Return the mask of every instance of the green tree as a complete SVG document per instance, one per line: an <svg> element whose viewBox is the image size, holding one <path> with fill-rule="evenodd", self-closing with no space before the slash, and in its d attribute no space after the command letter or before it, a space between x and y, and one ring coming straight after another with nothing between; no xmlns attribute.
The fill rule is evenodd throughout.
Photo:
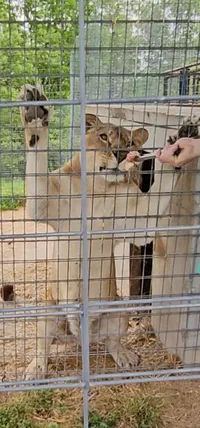
<svg viewBox="0 0 200 428"><path fill-rule="evenodd" d="M0 5L1 22L0 31L0 48L1 52L0 69L0 101L16 100L21 86L26 82L31 83L39 82L43 84L48 97L53 98L70 98L70 62L71 50L74 44L78 30L78 19L77 2L73 0L64 0L60 2L53 0L45 0L38 2L28 0L24 3L1 0ZM1 129L0 142L0 165L1 175L22 174L24 170L23 133L19 119L18 109L0 109L0 125ZM56 168L60 162L60 151L62 156L68 148L69 124L69 107L61 108L55 108L52 123L49 160L50 168ZM12 151L16 149L17 155Z"/></svg>
<svg viewBox="0 0 200 428"><path fill-rule="evenodd" d="M163 73L167 70L195 62L199 59L200 32L199 27L200 11L199 0L185 0L181 2L172 0L141 0L137 2L133 0L110 0L102 2L97 0L92 15L101 22L87 25L87 42L88 50L87 61L88 83L87 89L90 98L101 98L105 96L119 97L163 95ZM98 50L93 49L96 45Z"/></svg>

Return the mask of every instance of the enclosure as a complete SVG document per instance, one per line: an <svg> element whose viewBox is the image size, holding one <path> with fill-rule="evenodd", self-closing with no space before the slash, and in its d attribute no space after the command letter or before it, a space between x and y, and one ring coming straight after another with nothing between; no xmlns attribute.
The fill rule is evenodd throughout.
<svg viewBox="0 0 200 428"><path fill-rule="evenodd" d="M1 3L0 46L0 215L1 285L0 342L1 392L45 390L57 390L66 394L66 401L83 399L83 420L77 425L69 418L69 425L61 418L57 426L102 426L89 423L89 409L92 400L101 388L105 393L117 385L131 385L128 394L133 395L137 384L181 380L198 380L200 376L199 324L200 286L199 193L199 160L192 161L180 170L161 165L155 158L133 165L130 173L119 170L130 150L137 150L143 155L164 147L173 136L200 138L200 57L200 6L198 0L152 0L62 1L22 2L5 0ZM114 389L107 395L114 403L120 391ZM117 416L114 427L130 426ZM185 124L183 136L183 120L190 117Z"/></svg>

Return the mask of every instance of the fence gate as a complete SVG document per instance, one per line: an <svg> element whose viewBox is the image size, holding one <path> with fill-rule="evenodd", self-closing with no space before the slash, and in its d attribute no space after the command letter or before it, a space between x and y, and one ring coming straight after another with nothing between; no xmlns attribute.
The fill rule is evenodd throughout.
<svg viewBox="0 0 200 428"><path fill-rule="evenodd" d="M31 1L24 3L4 0L1 5L0 46L0 203L1 299L0 318L1 340L0 345L1 391L68 390L64 427L93 426L89 417L89 406L100 387L159 381L200 378L199 308L200 304L200 283L199 196L200 192L199 163L196 159L180 169L161 163L151 155L138 164L132 154L132 165L125 162L129 151L139 151L140 156L145 156L181 137L200 138L199 77L200 8L196 0L171 1L153 0L113 0L45 2ZM83 418L79 417L83 402Z"/></svg>

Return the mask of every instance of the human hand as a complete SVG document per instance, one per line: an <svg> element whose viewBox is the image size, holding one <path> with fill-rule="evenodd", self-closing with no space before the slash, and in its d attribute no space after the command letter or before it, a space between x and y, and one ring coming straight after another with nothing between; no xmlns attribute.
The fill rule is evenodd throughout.
<svg viewBox="0 0 200 428"><path fill-rule="evenodd" d="M127 155L125 162L125 170L127 171L134 166L138 166L140 162L139 161L140 155L138 151L130 151Z"/></svg>
<svg viewBox="0 0 200 428"><path fill-rule="evenodd" d="M177 140L174 144L165 146L163 150L159 149L156 153L156 158L162 163L167 163L172 165L176 167L180 167L188 163L197 157L200 156L200 139L184 138L180 138L182 139ZM180 153L176 156L176 152L179 148Z"/></svg>

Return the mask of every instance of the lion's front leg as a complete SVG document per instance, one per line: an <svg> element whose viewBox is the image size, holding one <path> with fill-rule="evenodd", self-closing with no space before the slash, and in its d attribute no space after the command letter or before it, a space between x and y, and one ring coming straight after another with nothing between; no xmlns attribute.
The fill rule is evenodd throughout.
<svg viewBox="0 0 200 428"><path fill-rule="evenodd" d="M23 101L29 101L31 106L20 108L21 121L24 128L26 148L27 150L26 175L26 194L27 198L26 205L27 213L31 219L48 223L55 229L57 229L58 225L59 200L58 195L58 191L55 185L56 176L54 179L54 183L48 172L48 151L49 129L49 125L51 109L42 105L37 107L33 106L31 103L37 101L41 101L42 102L47 100L41 85L34 86L27 84L22 87L20 97Z"/></svg>
<svg viewBox="0 0 200 428"><path fill-rule="evenodd" d="M82 285L81 276L82 275L81 270L82 263L81 262L82 255L81 254L81 242L78 237L73 237L65 238L63 237L54 243L54 260L52 264L53 274L52 294L55 301L60 305L62 305L61 309L65 314L69 323L69 328L72 334L77 337L79 335L80 325L80 317L74 313L77 309L69 305L79 304L81 300L81 289Z"/></svg>
<svg viewBox="0 0 200 428"><path fill-rule="evenodd" d="M36 341L36 352L35 356L29 364L26 370L25 375L25 380L32 380L36 378L41 378L45 377L47 373L48 359L51 345L57 333L58 325L56 318L54 319L47 317L39 319L37 324Z"/></svg>
<svg viewBox="0 0 200 428"><path fill-rule="evenodd" d="M56 275L53 298L58 301L59 304L78 304L83 301L83 283L82 260L82 248L80 240L67 239L55 244L57 250L57 254L55 254L55 267L54 271ZM113 286L113 281L111 272L112 266L112 250L113 244L111 239L106 239L102 241L102 238L90 239L88 251L88 298L91 302L93 301L106 300L110 297ZM66 314L71 333L77 337L80 333L80 316L75 314L76 308L72 307L61 308ZM90 329L93 322L99 315L99 313L90 315L88 328Z"/></svg>

